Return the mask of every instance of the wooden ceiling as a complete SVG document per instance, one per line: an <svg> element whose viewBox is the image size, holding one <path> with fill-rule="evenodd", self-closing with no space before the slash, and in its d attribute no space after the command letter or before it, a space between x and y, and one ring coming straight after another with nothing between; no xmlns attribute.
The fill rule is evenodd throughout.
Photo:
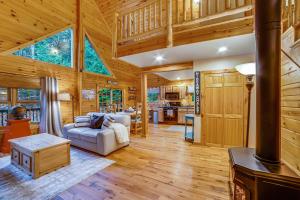
<svg viewBox="0 0 300 200"><path fill-rule="evenodd" d="M0 53L2 53L38 39L71 25L75 25L77 21L76 13L77 11L77 0L39 0L25 0L21 1L9 0L0 1L0 25L1 29L0 34ZM128 81L139 78L140 69L125 62L112 59L112 33L110 28L112 13L109 18L106 11L104 16L99 5L100 0L81 0L82 9L82 22L84 31L89 35L98 52L99 52L102 58L111 70L117 79ZM116 7L112 6L108 10L114 9Z"/></svg>
<svg viewBox="0 0 300 200"><path fill-rule="evenodd" d="M62 0L58 1L52 0L42 1L28 0L24 1L6 0L4 1L0 1L0 25L1 29L0 34L0 52L10 49L24 43L31 41L44 35L46 35L60 28L75 23L76 0Z"/></svg>

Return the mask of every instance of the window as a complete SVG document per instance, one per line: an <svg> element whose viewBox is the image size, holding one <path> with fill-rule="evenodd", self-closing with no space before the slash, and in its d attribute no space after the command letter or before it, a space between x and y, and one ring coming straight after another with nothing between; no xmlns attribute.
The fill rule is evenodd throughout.
<svg viewBox="0 0 300 200"><path fill-rule="evenodd" d="M40 90L38 89L32 89L18 88L17 91L17 104L20 105L24 106L26 109L26 118L30 118L31 120L31 122L35 122L36 123L40 121Z"/></svg>
<svg viewBox="0 0 300 200"><path fill-rule="evenodd" d="M13 55L25 57L49 63L70 67L73 65L73 32L71 28L63 31L43 40L36 43L30 46L20 50L13 53Z"/></svg>
<svg viewBox="0 0 300 200"><path fill-rule="evenodd" d="M159 95L160 91L158 87L156 88L149 88L148 91L148 97L147 99L149 103L154 103L159 101Z"/></svg>
<svg viewBox="0 0 300 200"><path fill-rule="evenodd" d="M0 88L0 126L6 126L8 117L8 112L10 104L9 92L7 88Z"/></svg>
<svg viewBox="0 0 300 200"><path fill-rule="evenodd" d="M84 49L84 63L85 71L104 75L111 76L110 72L109 71L106 67L101 59L93 47L87 36L85 36L84 43L85 48Z"/></svg>
<svg viewBox="0 0 300 200"><path fill-rule="evenodd" d="M115 89L105 88L101 88L99 92L99 100L100 112L106 112L107 108L111 105L115 105L117 111L122 111L123 99L123 93L121 89Z"/></svg>
<svg viewBox="0 0 300 200"><path fill-rule="evenodd" d="M40 122L40 90L38 89L12 88L0 88L0 126L6 126L7 124L8 115L9 111L13 106L17 105L21 105L25 107L26 107L26 113L25 117L31 119L31 122L37 123Z"/></svg>

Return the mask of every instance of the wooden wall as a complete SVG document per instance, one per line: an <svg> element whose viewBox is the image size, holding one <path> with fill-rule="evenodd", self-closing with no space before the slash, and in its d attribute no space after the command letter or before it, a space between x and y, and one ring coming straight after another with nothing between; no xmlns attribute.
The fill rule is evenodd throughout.
<svg viewBox="0 0 300 200"><path fill-rule="evenodd" d="M281 86L281 153L282 161L290 167L294 171L300 176L300 156L299 158L300 150L300 69L299 65L300 57L299 51L297 51L297 45L295 45L295 36L297 33L294 28L290 28L283 34L282 39L282 45L283 53L282 51ZM298 61L298 67L296 64ZM292 59L295 61L293 63Z"/></svg>
<svg viewBox="0 0 300 200"><path fill-rule="evenodd" d="M83 88L91 88L91 84L102 84L106 83L108 79L100 75L93 75L83 72L78 72L82 66L77 65L72 68L68 68L11 55L11 52L31 44L62 29L72 26L75 34L78 27L82 27L82 32L88 34L98 53L110 69L114 76L110 78L118 81L124 90L130 86L140 86L140 69L127 63L117 60L112 59L111 39L112 35L109 23L104 18L95 0L73 0L55 1L51 0L35 1L22 1L8 0L4 1L0 1L0 8L1 12L0 17L1 22L0 37L0 86L5 87L17 87L40 88L40 78L46 76L57 77L60 91L70 92L75 98L74 101L75 111L80 109L83 114L89 111L95 111L96 105L83 103L81 109L77 108L81 105L80 94L81 84ZM64 124L72 121L72 102L61 102L62 119ZM80 9L82 18L77 17ZM83 43L75 40L75 48L77 43ZM79 6L78 2L82 2L79 10Z"/></svg>
<svg viewBox="0 0 300 200"><path fill-rule="evenodd" d="M281 146L282 160L292 168L296 172L300 175L300 121L300 68L295 65L289 58L282 54L282 95L282 105L281 123L282 127L281 132Z"/></svg>

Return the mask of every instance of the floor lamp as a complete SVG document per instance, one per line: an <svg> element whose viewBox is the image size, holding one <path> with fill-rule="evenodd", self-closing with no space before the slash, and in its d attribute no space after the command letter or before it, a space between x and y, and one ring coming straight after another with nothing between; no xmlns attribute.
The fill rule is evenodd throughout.
<svg viewBox="0 0 300 200"><path fill-rule="evenodd" d="M256 71L256 67L255 63L247 63L245 64L237 65L235 68L237 71L246 76L246 86L248 90L248 109L247 122L247 126L246 143L246 147L250 146L249 145L249 141L250 123L251 103L251 91L254 85L254 81L253 79Z"/></svg>

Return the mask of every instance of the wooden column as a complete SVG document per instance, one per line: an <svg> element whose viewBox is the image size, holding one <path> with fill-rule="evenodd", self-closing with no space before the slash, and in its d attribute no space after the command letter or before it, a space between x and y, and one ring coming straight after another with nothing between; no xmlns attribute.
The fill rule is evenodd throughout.
<svg viewBox="0 0 300 200"><path fill-rule="evenodd" d="M77 73L77 82L76 84L77 88L75 96L72 101L76 101L75 107L76 107L75 115L81 115L81 97L82 81L83 61L84 41L83 29L82 8L82 1L78 0L77 1L76 20L76 28L74 46L75 57L75 61L74 65L76 69Z"/></svg>
<svg viewBox="0 0 300 200"><path fill-rule="evenodd" d="M147 96L147 75L146 73L142 73L141 78L141 91L142 109L142 120L143 132L143 136L146 137L149 135L148 126L148 113Z"/></svg>
<svg viewBox="0 0 300 200"><path fill-rule="evenodd" d="M112 51L113 59L117 58L117 48L118 32L118 22L119 14L117 13L115 13L115 17L113 27L112 45ZM121 32L121 29L120 30Z"/></svg>
<svg viewBox="0 0 300 200"><path fill-rule="evenodd" d="M281 58L281 0L265 0L263 1L256 1L255 9L256 11L255 20L255 27L257 47L257 85L256 83L257 91L257 112L256 117L257 121L256 146L256 156L259 160L270 163L280 163L280 92L280 84L281 76L280 78Z"/></svg>
<svg viewBox="0 0 300 200"><path fill-rule="evenodd" d="M167 28L168 32L168 36L167 41L168 42L167 47L172 47L173 45L173 34L172 21L173 21L172 17L173 19L172 14L172 0L168 0L167 5L168 10L167 14L168 12L168 18L167 16L168 22L168 27L167 25L168 29Z"/></svg>

